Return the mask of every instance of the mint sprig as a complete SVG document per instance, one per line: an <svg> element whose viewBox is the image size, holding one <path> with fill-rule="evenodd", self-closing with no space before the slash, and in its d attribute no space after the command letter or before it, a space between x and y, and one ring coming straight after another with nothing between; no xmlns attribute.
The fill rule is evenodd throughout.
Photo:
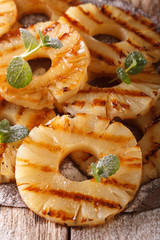
<svg viewBox="0 0 160 240"><path fill-rule="evenodd" d="M40 49L40 48L45 47L49 47L57 49L61 48L63 46L60 40L55 38L52 38L48 35L43 36L42 32L39 30L40 43L30 32L29 33L26 29L20 28L20 31L21 35L26 51L22 54L19 56L15 56L8 66L7 71L6 77L9 84L13 87L18 89L19 88L23 88L30 84L32 80L32 70L27 61L24 60L24 58L32 54Z"/></svg>
<svg viewBox="0 0 160 240"><path fill-rule="evenodd" d="M9 120L5 119L0 122L0 143L12 143L20 140L24 138L29 134L29 130L25 127L21 125L10 126Z"/></svg>
<svg viewBox="0 0 160 240"><path fill-rule="evenodd" d="M125 69L125 70L122 68L121 67L116 70L118 77L117 77L110 81L110 83L111 83L119 79L123 82L127 84L129 84L131 83L129 75L134 75L139 73L143 71L147 62L143 55L140 52L134 51L127 56L124 63Z"/></svg>
<svg viewBox="0 0 160 240"><path fill-rule="evenodd" d="M120 166L120 158L119 160L118 156L110 154L104 157L98 161L97 166L93 163L91 163L91 173L94 177L97 182L100 182L100 178L107 178L112 175L116 173Z"/></svg>

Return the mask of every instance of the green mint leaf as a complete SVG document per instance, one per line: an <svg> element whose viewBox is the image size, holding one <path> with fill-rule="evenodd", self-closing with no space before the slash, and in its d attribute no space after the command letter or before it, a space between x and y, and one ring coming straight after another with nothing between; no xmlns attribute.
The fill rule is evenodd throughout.
<svg viewBox="0 0 160 240"><path fill-rule="evenodd" d="M50 38L49 35L45 35L44 38L44 43L47 43L48 42Z"/></svg>
<svg viewBox="0 0 160 240"><path fill-rule="evenodd" d="M44 45L45 47L49 47L57 49L60 49L63 45L59 39L51 38L48 39L48 37L46 37L47 35L44 37Z"/></svg>
<svg viewBox="0 0 160 240"><path fill-rule="evenodd" d="M136 65L129 70L128 73L132 75L138 74L139 73L143 71L145 66L147 63L146 59L144 57L140 52L134 51L132 52L126 57L125 62L124 64L126 69L130 68L130 67L133 63L133 61L136 61Z"/></svg>
<svg viewBox="0 0 160 240"><path fill-rule="evenodd" d="M14 125L16 126L11 126L10 129L10 131L5 134L6 133L2 133L0 130L0 143L12 143L20 140L24 138L29 134L29 130L25 127L21 125Z"/></svg>
<svg viewBox="0 0 160 240"><path fill-rule="evenodd" d="M104 158L100 159L96 167L98 169L98 173L100 177L105 178L107 178L112 175L116 173L120 166L120 158L119 160L118 156L110 154L110 155L105 156Z"/></svg>
<svg viewBox="0 0 160 240"><path fill-rule="evenodd" d="M122 81L127 84L130 84L131 83L130 79L128 75L123 68L118 68L116 71L118 76L121 80Z"/></svg>
<svg viewBox="0 0 160 240"><path fill-rule="evenodd" d="M1 121L0 124L0 141L1 143L6 141L7 140L10 133L10 124L8 120L5 119Z"/></svg>
<svg viewBox="0 0 160 240"><path fill-rule="evenodd" d="M92 173L94 177L97 182L100 182L100 178L97 172L97 169L95 164L93 163L91 163L91 173Z"/></svg>
<svg viewBox="0 0 160 240"><path fill-rule="evenodd" d="M39 44L39 43L35 37L28 31L26 29L20 28L20 30L21 36L23 40L24 46L27 51L28 52L36 48Z"/></svg>
<svg viewBox="0 0 160 240"><path fill-rule="evenodd" d="M8 82L12 87L17 88L23 88L27 86L31 82L32 78L32 71L28 63L23 58L19 57L15 57L10 63L7 69L7 72L6 77Z"/></svg>
<svg viewBox="0 0 160 240"><path fill-rule="evenodd" d="M41 31L39 30L38 32L41 40L43 44L44 40L44 37Z"/></svg>
<svg viewBox="0 0 160 240"><path fill-rule="evenodd" d="M6 142L7 143L12 143L20 140L24 138L29 134L29 130L25 127L21 125L14 125L16 126L11 126L10 129L10 133Z"/></svg>
<svg viewBox="0 0 160 240"><path fill-rule="evenodd" d="M7 119L3 119L5 120L0 121L0 132L1 130L10 131L10 124L8 120Z"/></svg>

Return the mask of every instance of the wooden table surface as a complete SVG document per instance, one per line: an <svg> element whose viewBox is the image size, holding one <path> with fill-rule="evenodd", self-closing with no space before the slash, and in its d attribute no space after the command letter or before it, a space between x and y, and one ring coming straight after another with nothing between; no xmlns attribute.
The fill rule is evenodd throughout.
<svg viewBox="0 0 160 240"><path fill-rule="evenodd" d="M72 228L52 223L45 220L39 217L29 210L24 208L18 208L0 207L0 240L71 240L135 240L160 240L160 209L151 210L147 212L137 213L122 214L109 221L108 223L99 226L93 227L76 227Z"/></svg>
<svg viewBox="0 0 160 240"><path fill-rule="evenodd" d="M160 209L157 209L146 212L138 213L127 213L116 216L115 218L106 223L106 224L94 227L72 228L48 222L44 219L40 218L29 210L24 208L14 208L4 207L0 206L0 240L71 240L137 240L160 240ZM160 0L123 0L130 3L137 7L141 7L145 11L151 14L156 13L154 14L160 13Z"/></svg>

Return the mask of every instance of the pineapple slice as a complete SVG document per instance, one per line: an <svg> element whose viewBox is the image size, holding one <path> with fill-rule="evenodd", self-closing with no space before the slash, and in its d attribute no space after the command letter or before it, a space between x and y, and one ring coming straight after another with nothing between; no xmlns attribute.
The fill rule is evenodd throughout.
<svg viewBox="0 0 160 240"><path fill-rule="evenodd" d="M110 73L115 74L116 68L122 65L126 56L133 51L138 50L144 55L148 62L149 67L153 62L157 62L160 58L160 35L155 31L155 27L153 23L148 19L142 16L138 17L127 12L119 8L113 6L105 5L100 9L95 5L88 3L90 4L85 4L75 7L70 7L66 12L59 20L62 23L67 23L75 27L79 31L90 50L91 54L91 63L89 67L89 71L96 73ZM115 37L121 40L120 42L116 43L104 43L97 40L93 37L100 34L107 34Z"/></svg>
<svg viewBox="0 0 160 240"><path fill-rule="evenodd" d="M62 104L57 106L59 109L59 111L63 111L65 113L69 113L74 116L76 113L87 113L91 114L98 115L112 119L115 117L119 117L122 119L129 119L136 118L137 115L143 115L148 112L153 103L152 98L145 94L137 88L132 85L134 84L126 85L124 82L119 85L114 87L108 88L103 88L93 87L87 84L84 88L78 92L78 94L66 101Z"/></svg>
<svg viewBox="0 0 160 240"><path fill-rule="evenodd" d="M9 121L11 125L20 124L25 126L30 130L34 127L39 125L41 123L45 124L47 122L54 117L55 117L55 113L54 110L45 109L41 110L34 110L27 108L21 107L11 103L7 102L2 98L0 98L0 120L5 119ZM15 166L16 156L17 150L21 144L23 140L21 140L16 142L4 144L5 143L0 143L0 183L8 182L11 181L15 181Z"/></svg>
<svg viewBox="0 0 160 240"><path fill-rule="evenodd" d="M70 6L74 6L79 4L79 1L77 0L72 1L70 0L57 0L59 1L53 0L44 0L46 1L38 0L15 0L16 5L18 10L18 18L20 19L27 15L32 14L43 14L49 17L50 20L58 20L58 19Z"/></svg>
<svg viewBox="0 0 160 240"><path fill-rule="evenodd" d="M110 121L105 118L84 114L77 114L75 118L65 115L63 117L58 116L53 119L48 126L41 125L37 128L33 129L18 150L16 162L16 179L19 191L23 199L29 208L39 215L47 219L58 223L77 226L80 225L92 225L104 223L106 219L112 217L123 210L131 199L132 200L139 186L141 179L142 158L140 149L134 137L128 128L119 123L114 123L110 124ZM60 164L65 157L72 152L81 150L92 154L98 159L110 154L115 154L121 159L120 167L116 174L106 179L101 179L101 183L97 183L94 179L86 180L82 182L75 182L65 178L59 171Z"/></svg>
<svg viewBox="0 0 160 240"><path fill-rule="evenodd" d="M47 22L43 23L39 23L32 26L28 29L34 36L38 38L38 30L42 30L43 34L47 34L52 37L58 38L62 41L63 45L62 49L42 48L35 53L34 53L26 59L27 61L32 59L41 58L50 58L52 62L51 66L48 71L40 76L33 76L33 79L27 87L20 89L15 89L8 84L6 77L6 70L10 61L11 61L13 57L25 52L24 47L18 30L13 31L0 41L0 62L0 94L8 101L20 105L34 109L52 108L56 101L60 103L75 95L79 89L83 88L87 79L87 70L90 60L89 52L84 42L79 34L72 27L55 22Z"/></svg>
<svg viewBox="0 0 160 240"><path fill-rule="evenodd" d="M8 32L11 28L14 23L16 22L17 16L17 10L16 5L14 1L15 0L0 0L0 37L4 34Z"/></svg>
<svg viewBox="0 0 160 240"><path fill-rule="evenodd" d="M147 182L152 179L154 179L160 177L160 119L159 119L149 128L148 128L142 139L139 141L139 145L142 151L143 163L142 182L143 183Z"/></svg>

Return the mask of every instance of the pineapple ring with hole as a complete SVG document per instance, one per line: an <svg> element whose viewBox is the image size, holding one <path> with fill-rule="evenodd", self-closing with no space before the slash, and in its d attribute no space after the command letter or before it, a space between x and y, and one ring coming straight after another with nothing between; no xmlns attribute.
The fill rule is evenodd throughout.
<svg viewBox="0 0 160 240"><path fill-rule="evenodd" d="M88 84L74 96L62 104L57 104L58 111L65 113L69 113L73 116L78 113L87 113L100 116L110 118L108 119L113 119L114 117L118 117L122 119L133 119L137 117L137 115L143 115L147 113L151 107L153 103L152 98L144 93L133 84L127 85L125 83L121 83L120 85L108 88L100 88L91 86Z"/></svg>
<svg viewBox="0 0 160 240"><path fill-rule="evenodd" d="M54 110L47 109L39 110L34 110L27 108L21 107L11 103L7 102L2 98L0 98L0 121L4 119L7 119L10 123L12 125L20 124L26 126L30 131L33 127L38 126L42 123L44 124L48 122L51 119L56 116ZM12 143L0 143L0 183L4 183L8 182L15 181L15 168L16 156L17 150L21 144L23 140L22 140Z"/></svg>
<svg viewBox="0 0 160 240"><path fill-rule="evenodd" d="M17 10L16 5L14 1L15 0L0 0L0 37L4 34L8 32L11 28L14 23L16 22L17 16Z"/></svg>
<svg viewBox="0 0 160 240"><path fill-rule="evenodd" d="M27 15L34 14L43 14L47 16L51 20L57 20L69 7L74 5L74 6L79 4L79 1L77 0L75 1L65 0L44 0L46 1L39 0L33 1L35 0L22 0L24 1L19 0L15 0L16 5L18 10L18 18L21 19L25 16Z"/></svg>
<svg viewBox="0 0 160 240"><path fill-rule="evenodd" d="M83 4L76 7L70 7L65 13L59 20L62 23L66 23L71 25L75 27L79 32L82 36L88 47L91 53L91 63L89 67L89 71L95 73L115 74L117 67L122 65L126 56L131 52L137 50L141 52L146 58L148 62L149 67L153 62L157 62L160 58L160 35L155 31L155 27L153 23L148 19L142 16L131 15L130 13L116 7L108 5L104 5L100 9L95 5L89 3L87 4ZM101 42L95 39L94 36L100 34L108 34L117 38L121 40L120 42L110 44Z"/></svg>
<svg viewBox="0 0 160 240"><path fill-rule="evenodd" d="M6 70L13 57L19 55L25 51L24 46L19 31L17 33L17 29L10 34L6 35L5 40L0 41L0 50L0 94L8 101L20 105L34 109L42 109L46 107L52 109L56 101L60 103L66 100L76 94L78 90L83 88L87 79L87 68L90 62L90 57L88 49L79 33L71 27L67 25L63 25L57 22L47 22L43 23L38 23L28 28L28 29L34 36L38 38L38 30L41 30L44 35L48 34L50 37L59 38L64 46L60 49L46 48L44 47L26 58L27 61L32 59L41 58L50 58L51 62L51 66L47 72L40 76L34 76L30 84L24 88L18 89L11 87L8 83L6 77Z"/></svg>
<svg viewBox="0 0 160 240"><path fill-rule="evenodd" d="M78 114L73 118L67 115L55 117L47 126L40 125L38 128L33 129L18 150L16 162L16 179L19 191L22 198L30 209L40 216L57 223L65 224L73 226L88 225L94 225L104 223L107 218L110 218L124 210L129 201L133 199L135 194L138 189L141 179L142 158L140 149L135 139L130 130L120 123L111 123L108 119L85 114ZM82 182L75 182L65 178L59 171L60 164L65 157L72 152L81 150L91 153L99 159L109 154L115 154L121 159L120 167L116 174L106 179L101 179L101 183L97 183L93 178Z"/></svg>

